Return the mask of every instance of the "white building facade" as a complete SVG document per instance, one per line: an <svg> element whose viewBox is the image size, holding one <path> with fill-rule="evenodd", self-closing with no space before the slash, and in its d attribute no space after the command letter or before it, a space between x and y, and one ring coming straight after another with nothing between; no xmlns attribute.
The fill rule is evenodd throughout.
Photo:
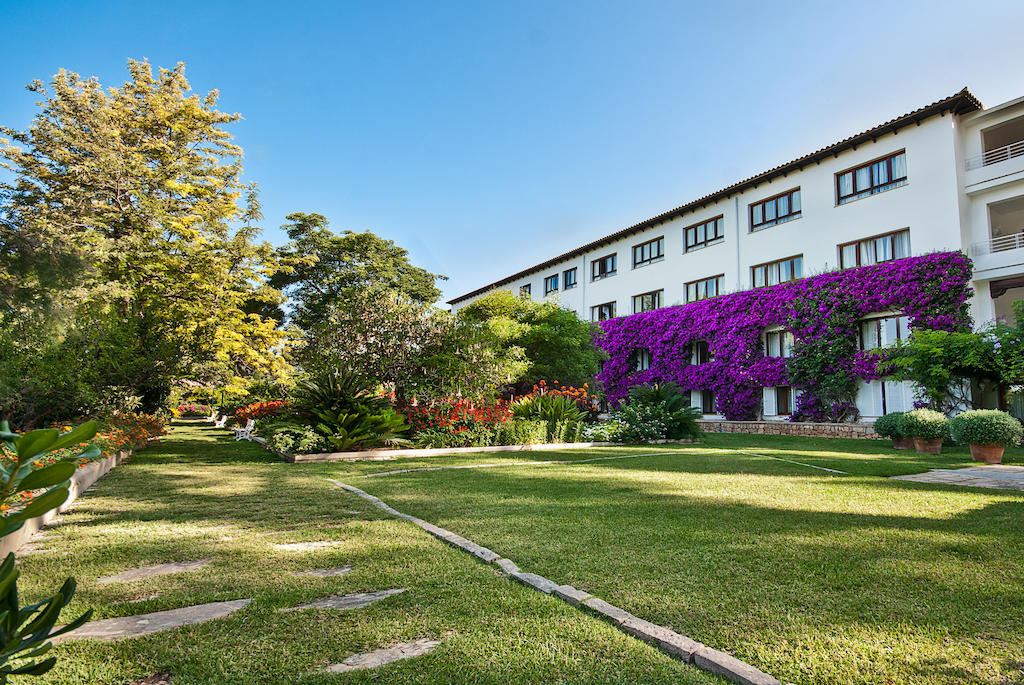
<svg viewBox="0 0 1024 685"><path fill-rule="evenodd" d="M1012 314L1012 301L1024 298L1024 97L986 110L967 89L847 139L565 253L449 301L454 311L493 290L504 289L524 296L556 302L584 318L596 321L805 277L818 273L939 251L963 250L974 260L972 315L978 325ZM875 382L862 387L857 406L866 418L909 408L913 394L904 384ZM877 326L882 345L901 334L901 324L888 311L892 323ZM785 416L776 410L775 390L765 402L765 416Z"/></svg>

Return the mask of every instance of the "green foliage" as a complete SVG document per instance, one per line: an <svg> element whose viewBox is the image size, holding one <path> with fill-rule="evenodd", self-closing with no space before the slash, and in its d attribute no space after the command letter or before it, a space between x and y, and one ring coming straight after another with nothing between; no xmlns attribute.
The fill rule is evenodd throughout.
<svg viewBox="0 0 1024 685"><path fill-rule="evenodd" d="M528 389L540 381L556 379L564 385L580 386L593 380L605 355L593 343L600 330L595 324L581 320L573 311L565 309L552 302L539 302L517 297L506 290L492 292L461 309L457 314L460 320L484 325L508 347L523 349L529 365L513 379L520 390Z"/></svg>
<svg viewBox="0 0 1024 685"><path fill-rule="evenodd" d="M905 413L903 417L903 425L907 436L919 439L946 439L949 435L949 421L945 415L935 410L920 408Z"/></svg>
<svg viewBox="0 0 1024 685"><path fill-rule="evenodd" d="M341 369L333 369L297 383L294 393L294 404L298 409L311 412L320 411L327 411L343 413L350 413L358 411L381 411L390 407L390 403L384 398L380 397L374 393L374 384L349 371Z"/></svg>
<svg viewBox="0 0 1024 685"><path fill-rule="evenodd" d="M519 445L558 442L575 441L584 424L575 421L557 422L552 433L548 429L548 421L529 419L514 419L489 426L479 425L455 432L445 429L426 428L417 432L415 441L417 446L428 448L479 447L497 445Z"/></svg>
<svg viewBox="0 0 1024 685"><path fill-rule="evenodd" d="M550 442L576 442L565 438L567 436L578 435L580 429L579 425L583 422L585 415L579 408L576 400L570 397L548 394L539 394L519 399L511 405L513 416L520 419L539 420L544 421L546 425L546 434Z"/></svg>
<svg viewBox="0 0 1024 685"><path fill-rule="evenodd" d="M299 454L326 452L329 442L311 426L301 425L278 425L269 434L267 447L273 451L286 454Z"/></svg>
<svg viewBox="0 0 1024 685"><path fill-rule="evenodd" d="M644 444L665 438L669 429L670 421L670 416L661 405L636 402L627 404L611 414L611 420L619 424L618 434L614 436L615 441L631 444Z"/></svg>
<svg viewBox="0 0 1024 685"><path fill-rule="evenodd" d="M359 410L350 413L327 410L315 410L311 412L318 420L314 427L336 451L347 451L391 445L409 444L409 441L400 437L400 433L410 430L403 416L390 408L378 411Z"/></svg>
<svg viewBox="0 0 1024 685"><path fill-rule="evenodd" d="M903 439L910 437L906 432L904 421L905 412L892 412L878 418L873 425L875 432L880 436L896 440Z"/></svg>
<svg viewBox="0 0 1024 685"><path fill-rule="evenodd" d="M619 421L609 420L593 424L584 426L581 432L581 440L589 442L617 442L622 431L623 426Z"/></svg>
<svg viewBox="0 0 1024 685"><path fill-rule="evenodd" d="M69 494L70 480L76 469L75 461L61 461L39 468L36 463L51 453L76 446L93 438L97 430L97 423L90 421L64 434L54 429L35 430L21 435L11 432L7 421L0 423L0 451L10 458L0 461L0 503L5 504L19 492L45 490L21 507L3 516L0 538L19 530L26 521L55 509L65 502ZM90 618L92 609L61 628L54 629L61 611L71 601L76 585L73 579L67 579L58 592L40 602L22 607L19 601L17 583L20 571L15 565L14 553L10 553L0 566L0 684L6 684L11 675L42 675L54 667L57 658L51 656L41 660L51 649L51 638L78 628ZM99 448L92 446L81 452L75 459L88 459L99 455Z"/></svg>
<svg viewBox="0 0 1024 685"><path fill-rule="evenodd" d="M697 421L703 416L699 409L691 407L687 401L687 396L683 394L675 383L667 381L661 383L632 386L629 391L629 405L646 405L656 408L661 421L665 424L665 432L661 437L674 440L683 439L700 439L704 434Z"/></svg>
<svg viewBox="0 0 1024 685"><path fill-rule="evenodd" d="M961 413L951 419L949 425L951 435L954 441L962 444L1015 446L1019 444L1024 436L1024 428L1018 420L1005 412L993 410L974 410Z"/></svg>

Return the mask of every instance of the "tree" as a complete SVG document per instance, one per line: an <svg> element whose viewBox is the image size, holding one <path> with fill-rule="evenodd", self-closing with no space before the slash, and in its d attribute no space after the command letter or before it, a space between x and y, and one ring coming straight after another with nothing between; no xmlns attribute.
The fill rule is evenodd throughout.
<svg viewBox="0 0 1024 685"><path fill-rule="evenodd" d="M525 365L521 349L507 346L485 326L458 320L447 312L419 302L392 290L378 288L350 293L343 306L330 308L321 320L315 322L307 333L306 346L299 354L301 366L310 373L323 373L338 369L350 369L391 389L401 405L413 397L437 397L455 394L474 398L494 394L497 388L510 382L521 373Z"/></svg>
<svg viewBox="0 0 1024 685"><path fill-rule="evenodd" d="M586 382L591 382L599 370L604 355L593 343L600 329L594 324L581 320L576 314L553 303L538 303L503 290L492 292L458 311L460 321L484 325L509 348L518 347L524 350L529 367L514 381L521 391L542 380L558 381L562 384L580 386Z"/></svg>
<svg viewBox="0 0 1024 685"><path fill-rule="evenodd" d="M283 226L291 241L276 253L281 268L270 280L270 286L288 292L292 305L291 320L303 330L311 328L331 311L367 288L384 288L399 293L414 302L431 304L441 296L435 281L442 277L412 265L408 258L408 251L368 231L359 233L346 230L340 235L331 231L326 217L320 214L295 212L286 217L291 223Z"/></svg>
<svg viewBox="0 0 1024 685"><path fill-rule="evenodd" d="M106 92L98 81L60 70L49 89L37 80L28 89L41 95L40 111L26 132L0 127L0 164L14 173L14 179L0 184L0 327L8 337L6 348L27 358L19 365L26 374L39 373L32 360L72 352L93 368L83 375L97 383L129 387L151 408L160 403L174 378L201 373L236 378L236 371L257 368L266 372L284 363L276 352L286 335L253 311L253 302L280 302L280 294L265 283L273 269L273 248L255 242L259 232L252 224L261 218L255 187L242 184L241 150L223 128L241 117L216 110L217 91L201 97L190 90L183 64L155 73L147 62L129 61L129 81ZM45 330L43 355L35 345L18 345L19 335ZM24 380L7 375L0 384L11 386L26 400Z"/></svg>

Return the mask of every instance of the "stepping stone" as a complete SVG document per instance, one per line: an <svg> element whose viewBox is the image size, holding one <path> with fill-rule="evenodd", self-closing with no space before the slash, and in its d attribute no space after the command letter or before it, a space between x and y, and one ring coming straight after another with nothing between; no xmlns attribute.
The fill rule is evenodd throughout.
<svg viewBox="0 0 1024 685"><path fill-rule="evenodd" d="M358 510L345 510L343 513L354 515L363 513L362 511Z"/></svg>
<svg viewBox="0 0 1024 685"><path fill-rule="evenodd" d="M17 549L16 554L18 556L29 556L50 551L50 550L40 543L32 542L26 542Z"/></svg>
<svg viewBox="0 0 1024 685"><path fill-rule="evenodd" d="M159 597L161 593L156 593L154 594L140 598L126 601L125 604L136 604L141 603L155 599Z"/></svg>
<svg viewBox="0 0 1024 685"><path fill-rule="evenodd" d="M128 685L171 685L171 675L168 673L157 673L132 682Z"/></svg>
<svg viewBox="0 0 1024 685"><path fill-rule="evenodd" d="M350 572L354 567L350 565L337 568L311 570L295 572L295 575L305 576L328 577L339 576Z"/></svg>
<svg viewBox="0 0 1024 685"><path fill-rule="evenodd" d="M275 549L287 551L300 551L311 550L341 545L342 541L317 541L313 542L285 543L274 544Z"/></svg>
<svg viewBox="0 0 1024 685"><path fill-rule="evenodd" d="M240 599L231 601L217 602L134 616L108 619L90 622L69 633L55 637L51 641L55 643L77 639L95 639L108 641L139 636L188 625L192 625L227 616L249 604L252 599Z"/></svg>
<svg viewBox="0 0 1024 685"><path fill-rule="evenodd" d="M210 563L213 558L207 558L198 560L183 562L172 562L148 566L129 570L101 578L96 582L103 584L118 582L128 582L156 576L188 571L196 570Z"/></svg>
<svg viewBox="0 0 1024 685"><path fill-rule="evenodd" d="M422 655L428 653L440 644L440 640L433 640L426 637L409 642L401 643L392 647L354 655L347 658L341 663L326 667L326 672L337 673L346 672L354 670L376 668L400 660Z"/></svg>
<svg viewBox="0 0 1024 685"><path fill-rule="evenodd" d="M384 599L390 596L404 592L408 588L400 588L381 591L364 593L355 593L344 595L334 595L305 604L294 607L281 609L281 611L296 611L313 608L322 609L345 610L360 608Z"/></svg>

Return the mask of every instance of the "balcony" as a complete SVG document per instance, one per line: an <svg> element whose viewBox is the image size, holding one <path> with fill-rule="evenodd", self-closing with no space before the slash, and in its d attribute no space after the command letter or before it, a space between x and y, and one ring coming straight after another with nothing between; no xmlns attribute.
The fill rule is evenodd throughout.
<svg viewBox="0 0 1024 685"><path fill-rule="evenodd" d="M994 164L1009 160L1017 157L1024 156L1024 140L1020 140L985 152L981 154L966 160L966 170L969 171Z"/></svg>
<svg viewBox="0 0 1024 685"><path fill-rule="evenodd" d="M980 131L982 153L965 159L964 185L968 194L989 190L1024 180L1024 117L1018 117Z"/></svg>

